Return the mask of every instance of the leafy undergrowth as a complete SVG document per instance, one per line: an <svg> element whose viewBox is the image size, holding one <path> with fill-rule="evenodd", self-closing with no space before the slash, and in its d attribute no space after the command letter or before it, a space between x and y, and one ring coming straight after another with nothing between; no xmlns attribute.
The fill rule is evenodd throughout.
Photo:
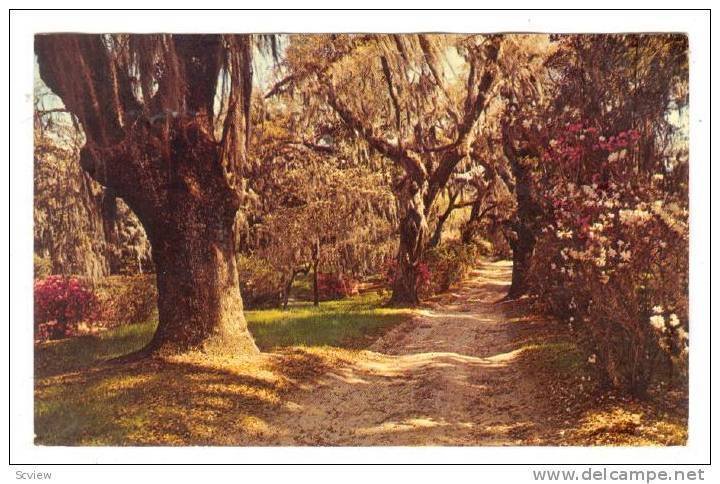
<svg viewBox="0 0 720 484"><path fill-rule="evenodd" d="M282 395L299 386L309 385L328 369L350 360L355 352L367 346L384 331L410 318L411 312L381 307L383 302L376 294L367 294L344 300L322 303L319 309L302 302L286 310L247 311L248 325L261 350L274 351L252 359L211 357L197 353L120 365L101 365L102 361L140 349L151 337L157 322L156 317L144 323L120 327L95 335L50 342L36 346L35 426L36 443L40 445L239 445L246 441L256 442L266 436L269 442L277 441L283 436L274 435L264 420L284 402Z"/></svg>
<svg viewBox="0 0 720 484"><path fill-rule="evenodd" d="M687 438L687 399L680 390L655 389L646 399L641 400L621 395L601 385L596 368L574 342L559 338L555 340L529 346L523 351L520 363L530 375L543 383L543 394L549 401L555 412L553 417L557 435L547 436L548 442L554 445L583 446L593 445L624 446L685 445Z"/></svg>
<svg viewBox="0 0 720 484"><path fill-rule="evenodd" d="M537 317L531 299L510 302L503 309L506 317L513 325L515 337L524 343L518 363L526 378L537 381L538 391L550 411L550 434L541 436L543 445L581 446L652 446L685 445L687 441L687 428L688 416L687 393L676 388L670 389L661 385L655 385L644 400L622 395L602 383L601 373L590 354L581 347L566 327L552 320Z"/></svg>

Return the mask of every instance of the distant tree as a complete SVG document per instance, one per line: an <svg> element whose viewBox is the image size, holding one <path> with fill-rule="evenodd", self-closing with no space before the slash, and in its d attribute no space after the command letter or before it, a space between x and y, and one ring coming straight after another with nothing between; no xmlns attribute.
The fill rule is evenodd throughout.
<svg viewBox="0 0 720 484"><path fill-rule="evenodd" d="M288 85L303 80L314 88L351 132L393 163L398 171L393 187L398 207L399 231L398 264L391 302L397 304L415 304L419 302L417 282L419 266L430 237L427 219L439 194L444 190L454 170L467 156L479 122L495 84L501 40L499 36L438 36L424 35L362 36L342 35L334 36L292 37L288 52L289 76L270 93L289 89ZM466 71L463 79L455 69Z"/></svg>
<svg viewBox="0 0 720 484"><path fill-rule="evenodd" d="M384 261L386 252L394 248L392 237L395 209L393 196L381 172L373 171L363 162L348 159L341 143L320 127L317 118L308 126L294 119L301 105L295 98L283 99L282 110L276 110L269 101L263 118L253 131L252 145L255 156L253 167L247 175L248 192L252 194L248 218L241 230L241 253L261 258L282 275L282 300L286 301L293 279L300 274L310 274L315 282L319 270L358 275L376 272ZM317 284L313 284L315 300L319 301Z"/></svg>
<svg viewBox="0 0 720 484"><path fill-rule="evenodd" d="M80 150L84 141L82 133L73 123L70 114L64 109L48 107L56 104L56 97L38 80L35 87L34 182L34 218L35 252L41 260L48 262L52 274L78 275L91 279L98 279L109 274L142 272L153 269L149 243L137 218L125 204L114 196L113 191L102 187L81 168L79 162Z"/></svg>
<svg viewBox="0 0 720 484"><path fill-rule="evenodd" d="M79 141L66 126L55 126L52 122L51 115L35 110L34 151L34 199L33 210L34 250L36 255L47 262L50 274L77 275L95 279L108 275L110 271L107 242L104 231L101 200L103 192L77 164ZM54 140L50 133L56 135Z"/></svg>

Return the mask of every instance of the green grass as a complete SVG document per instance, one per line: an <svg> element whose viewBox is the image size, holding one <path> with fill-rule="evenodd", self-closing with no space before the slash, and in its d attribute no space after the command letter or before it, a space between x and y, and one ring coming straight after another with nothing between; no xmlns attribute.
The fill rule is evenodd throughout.
<svg viewBox="0 0 720 484"><path fill-rule="evenodd" d="M142 323L125 325L94 335L83 336L47 342L35 346L35 374L39 377L60 374L81 369L102 361L124 355L140 349L150 341L157 325L157 313L149 320Z"/></svg>
<svg viewBox="0 0 720 484"><path fill-rule="evenodd" d="M292 346L332 346L355 349L367 347L384 331L405 320L411 314L406 310L383 307L383 298L374 292L341 300L322 302L318 308L307 302L293 303L287 310L273 309L246 311L248 326L259 348L266 351ZM85 336L44 343L36 346L35 359L35 372L38 377L56 375L89 367L99 362L133 352L143 347L151 338L157 324L157 313L149 321L122 326L93 336Z"/></svg>
<svg viewBox="0 0 720 484"><path fill-rule="evenodd" d="M383 299L373 292L337 301L321 302L318 308L307 302L292 304L287 310L278 309L247 311L246 316L250 330L261 350L265 351L294 345L313 346L334 346L346 348L365 348L385 330L405 320L410 315L407 310L382 307Z"/></svg>
<svg viewBox="0 0 720 484"><path fill-rule="evenodd" d="M548 342L531 345L525 348L525 357L533 361L534 365L538 365L544 368L552 371L564 376L568 376L584 374L587 367L586 362L586 358L578 347L574 342L566 341L558 341L556 342Z"/></svg>

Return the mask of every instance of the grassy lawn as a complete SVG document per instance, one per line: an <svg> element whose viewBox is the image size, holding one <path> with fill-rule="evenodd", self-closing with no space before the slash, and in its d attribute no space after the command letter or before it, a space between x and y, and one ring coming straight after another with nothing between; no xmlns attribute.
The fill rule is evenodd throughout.
<svg viewBox="0 0 720 484"><path fill-rule="evenodd" d="M324 302L317 308L310 303L296 303L286 310L258 310L245 313L250 329L262 351L281 351L276 356L256 362L208 359L204 355L194 354L122 365L97 366L102 361L137 350L150 340L157 323L156 317L144 323L124 326L93 336L73 338L35 345L35 421L36 443L43 445L219 445L242 442L244 436L252 437L263 430L263 415L282 403L281 392L309 377L328 360L346 352L366 348L383 332L410 317L410 311L383 307L383 299L377 294L369 293L344 300Z"/></svg>
<svg viewBox="0 0 720 484"><path fill-rule="evenodd" d="M375 293L368 293L342 300L322 302L318 308L307 302L300 302L290 305L287 310L275 309L246 311L248 326L259 348L264 352L292 346L329 346L351 349L365 349L386 330L405 320L411 313L407 310L383 307L384 299ZM151 338L157 324L157 314L147 322L122 326L93 336L85 336L44 343L36 346L35 359L35 372L38 377L56 375L85 368L106 360L130 353L143 347Z"/></svg>
<svg viewBox="0 0 720 484"><path fill-rule="evenodd" d="M321 302L318 308L307 302L293 303L287 310L277 309L247 311L246 316L250 330L261 350L266 351L284 347L300 345L307 346L333 346L345 348L359 349L367 347L385 330L405 320L410 314L408 310L383 307L384 299L374 292L335 301Z"/></svg>

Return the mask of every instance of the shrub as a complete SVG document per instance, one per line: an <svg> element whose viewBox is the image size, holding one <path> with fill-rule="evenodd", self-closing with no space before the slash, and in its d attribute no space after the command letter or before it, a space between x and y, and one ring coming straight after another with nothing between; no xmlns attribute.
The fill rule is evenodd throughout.
<svg viewBox="0 0 720 484"><path fill-rule="evenodd" d="M284 283L281 272L274 268L270 263L259 257L250 257L240 255L237 260L241 293L245 307L249 309L273 306L278 306L281 302Z"/></svg>
<svg viewBox="0 0 720 484"><path fill-rule="evenodd" d="M559 138L553 145L558 153L550 152L549 157L561 163L578 163L583 160L600 158L599 167L605 174L587 174L587 180L558 182L544 194L543 204L547 217L538 238L531 273L531 284L543 305L571 327L589 347L590 361L600 366L611 385L629 393L643 395L654 378L662 372L669 376L687 373L688 315L688 216L687 203L682 196L675 196L662 185L663 175L634 175L635 183L621 183L622 176L608 176L607 172L621 173L636 132L621 133L606 140L595 130L573 124L571 133Z"/></svg>
<svg viewBox="0 0 720 484"><path fill-rule="evenodd" d="M359 282L351 277L342 274L332 273L326 273L318 272L318 291L320 299L327 300L336 299L340 299L358 294Z"/></svg>
<svg viewBox="0 0 720 484"><path fill-rule="evenodd" d="M425 258L429 269L431 290L435 293L447 291L452 285L462 280L475 265L478 257L484 247L479 247L475 244L466 244L459 241L448 241L428 251Z"/></svg>
<svg viewBox="0 0 720 484"><path fill-rule="evenodd" d="M74 326L79 322L91 317L95 307L96 297L91 288L87 286L85 282L76 277L68 277L56 275L36 280L34 284L34 299L35 313L34 318L36 339L41 340L62 338L71 334Z"/></svg>
<svg viewBox="0 0 720 484"><path fill-rule="evenodd" d="M144 322L150 319L157 306L157 292L155 282L155 276L151 274L124 276L111 276L104 278L96 284L97 298L97 309L93 323L95 328L109 328L129 324Z"/></svg>
<svg viewBox="0 0 720 484"><path fill-rule="evenodd" d="M426 296L433 293L432 284L432 274L427 262L422 261L418 263L416 278L416 282L418 289L418 293L422 296ZM387 260L383 266L383 272L385 276L385 283L388 288L392 288L396 279L398 267L397 261L395 258Z"/></svg>

